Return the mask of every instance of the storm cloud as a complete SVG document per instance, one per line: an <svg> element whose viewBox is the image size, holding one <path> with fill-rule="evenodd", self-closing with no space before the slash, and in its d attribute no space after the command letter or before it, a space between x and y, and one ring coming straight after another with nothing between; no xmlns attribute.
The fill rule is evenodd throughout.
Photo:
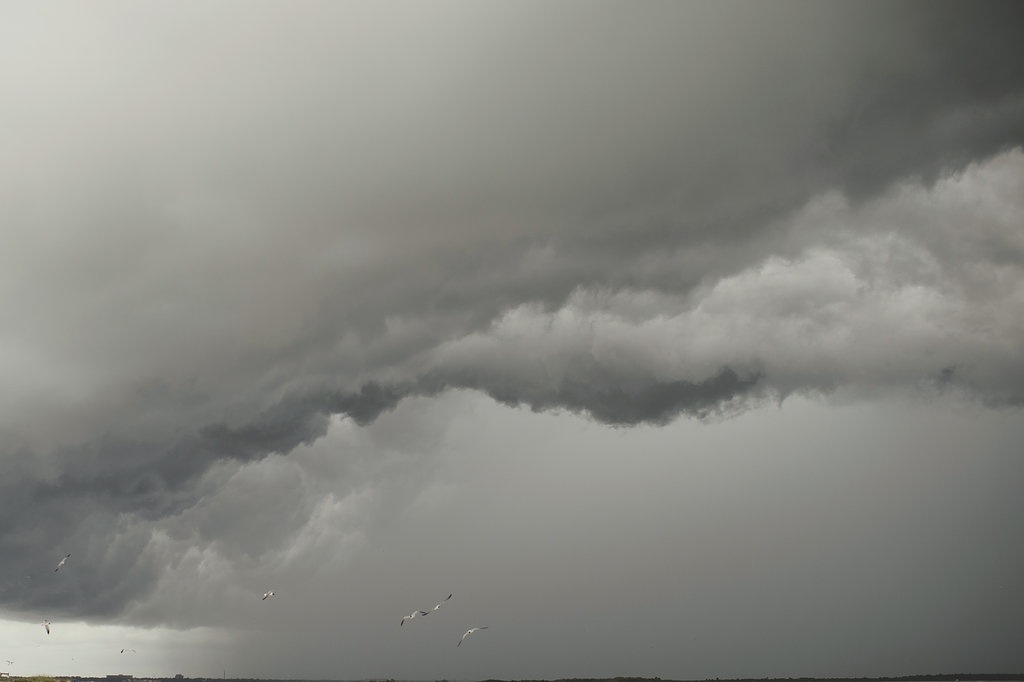
<svg viewBox="0 0 1024 682"><path fill-rule="evenodd" d="M0 22L0 76L5 82L4 128L12 132L0 157L0 381L0 583L0 607L16 618L36 614L176 627L224 625L227 617L202 607L203 598L241 599L265 574L315 575L318 566L350 561L398 511L431 499L429 485L455 395L642 432L688 418L714 424L787 399L965 398L989 408L1017 410L1024 401L1024 14L1021 3L541 3L411 5L226 2L89 7L9 3ZM75 578L53 580L50 560L69 551ZM180 603L173 598L199 573L205 581L200 595ZM439 423L418 423L421 409Z"/></svg>

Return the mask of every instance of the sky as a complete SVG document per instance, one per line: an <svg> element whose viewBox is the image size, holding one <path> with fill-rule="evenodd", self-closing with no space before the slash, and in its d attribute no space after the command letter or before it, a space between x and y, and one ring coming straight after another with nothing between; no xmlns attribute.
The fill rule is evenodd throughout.
<svg viewBox="0 0 1024 682"><path fill-rule="evenodd" d="M344 2L239 0L63 3L10 0L0 4L0 527L0 666L14 674L440 679L656 676L667 678L876 675L1024 670L1024 495L1024 5L1008 2Z"/></svg>

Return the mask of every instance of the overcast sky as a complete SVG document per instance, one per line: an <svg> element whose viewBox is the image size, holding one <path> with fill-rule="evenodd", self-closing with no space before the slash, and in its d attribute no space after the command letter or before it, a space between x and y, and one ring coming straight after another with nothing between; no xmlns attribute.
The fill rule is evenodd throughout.
<svg viewBox="0 0 1024 682"><path fill-rule="evenodd" d="M1024 5L986 2L442 2L438 3L202 1L57 3L15 0L0 3L0 667L14 673L440 679L641 675L671 678L865 675L1024 670L1024 170ZM454 592L440 610L399 625L414 609L428 610Z"/></svg>

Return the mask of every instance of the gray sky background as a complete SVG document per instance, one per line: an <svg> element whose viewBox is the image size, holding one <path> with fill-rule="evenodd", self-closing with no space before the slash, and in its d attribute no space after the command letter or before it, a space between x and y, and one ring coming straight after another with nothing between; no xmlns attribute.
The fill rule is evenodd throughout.
<svg viewBox="0 0 1024 682"><path fill-rule="evenodd" d="M1024 420L1024 12L1018 3L293 3L221 2L0 4L0 206L0 658L16 673L443 679L599 676L871 675L1023 669L1024 534ZM401 618L452 593L442 610L398 627ZM466 628L489 626L455 647Z"/></svg>

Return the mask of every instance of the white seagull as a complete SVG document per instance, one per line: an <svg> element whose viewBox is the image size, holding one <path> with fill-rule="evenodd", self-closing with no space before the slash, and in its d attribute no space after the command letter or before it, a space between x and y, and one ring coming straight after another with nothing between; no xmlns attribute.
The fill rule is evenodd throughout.
<svg viewBox="0 0 1024 682"><path fill-rule="evenodd" d="M450 594L443 600L433 607L432 611L436 611L440 609L442 605L450 599L454 595L452 594L454 593Z"/></svg>
<svg viewBox="0 0 1024 682"><path fill-rule="evenodd" d="M488 626L477 627L471 628L467 630L460 640L457 646L460 646L463 640L468 636L478 630L488 629Z"/></svg>
<svg viewBox="0 0 1024 682"><path fill-rule="evenodd" d="M134 649L130 648L122 648L120 652L122 654L126 652L130 652L134 653L135 651Z"/></svg>
<svg viewBox="0 0 1024 682"><path fill-rule="evenodd" d="M71 555L69 552L63 559L62 559L54 570L55 570L55 572L59 571L60 569L66 562Z"/></svg>
<svg viewBox="0 0 1024 682"><path fill-rule="evenodd" d="M275 592L272 590L265 592L262 597L262 600L265 600L271 596L275 596Z"/></svg>
<svg viewBox="0 0 1024 682"><path fill-rule="evenodd" d="M408 616L403 617L400 623L400 626L403 625L406 620L410 620L414 618L418 615L427 616L428 612L418 610L413 612Z"/></svg>
<svg viewBox="0 0 1024 682"><path fill-rule="evenodd" d="M46 620L41 624L43 625L45 629L47 634L50 634L50 621Z"/></svg>

